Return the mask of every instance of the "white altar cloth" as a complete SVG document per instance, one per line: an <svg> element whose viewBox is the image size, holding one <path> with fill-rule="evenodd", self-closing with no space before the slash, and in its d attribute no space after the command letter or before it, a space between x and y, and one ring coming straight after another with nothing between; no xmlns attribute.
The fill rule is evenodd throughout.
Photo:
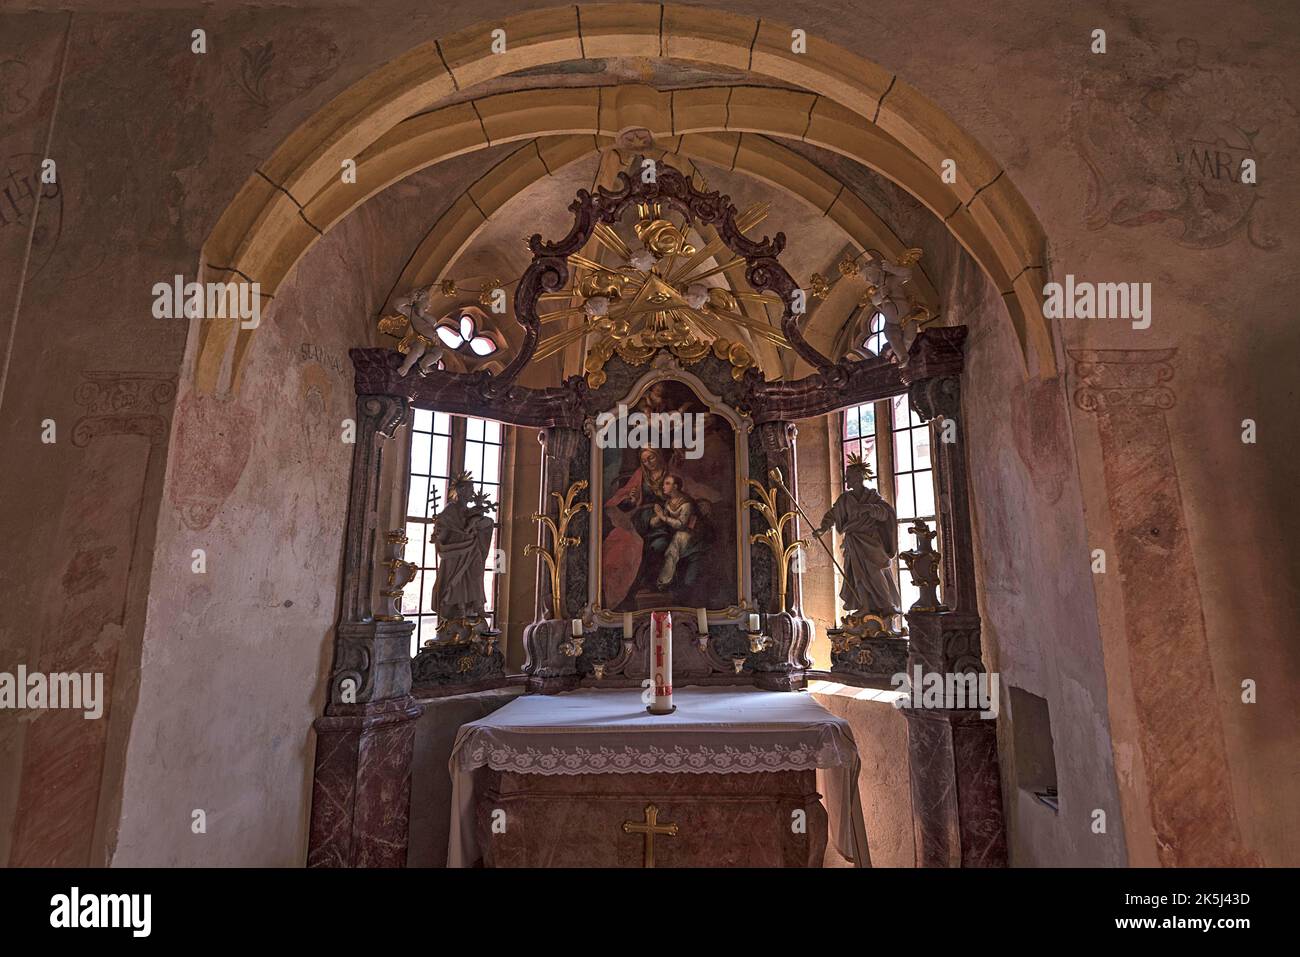
<svg viewBox="0 0 1300 957"><path fill-rule="evenodd" d="M830 837L841 854L861 867L870 865L858 785L860 757L848 722L830 713L808 694L733 687L683 687L674 690L675 714L661 716L647 714L639 689L586 689L558 694L521 696L484 718L460 727L448 765L452 779L452 810L448 867L469 867L480 857L475 828L475 771L480 768L531 774L637 773L738 773L817 769L819 791L836 790L839 813L830 819Z"/></svg>

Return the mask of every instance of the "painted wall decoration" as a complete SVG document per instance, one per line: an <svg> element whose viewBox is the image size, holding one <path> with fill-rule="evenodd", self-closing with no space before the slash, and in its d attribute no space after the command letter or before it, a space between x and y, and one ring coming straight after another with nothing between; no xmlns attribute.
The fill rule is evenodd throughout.
<svg viewBox="0 0 1300 957"><path fill-rule="evenodd" d="M1090 229L1163 225L1174 242L1186 248L1217 248L1241 238L1261 251L1281 248L1281 203L1270 202L1279 181L1266 173L1295 139L1300 112L1280 77L1267 74L1256 87L1235 68L1207 54L1193 38L1182 37L1173 44L1135 52L1125 71L1084 71L1071 78L1075 101L1068 122L1071 137L1089 173L1085 222ZM1243 176L1242 163L1249 158L1257 165L1257 182Z"/></svg>

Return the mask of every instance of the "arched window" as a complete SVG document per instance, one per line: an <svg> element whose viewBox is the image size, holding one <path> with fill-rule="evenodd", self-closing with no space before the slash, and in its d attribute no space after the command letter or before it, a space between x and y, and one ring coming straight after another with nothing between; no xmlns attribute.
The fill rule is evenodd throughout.
<svg viewBox="0 0 1300 957"><path fill-rule="evenodd" d="M935 485L930 446L930 429L911 407L907 394L846 409L841 414L839 473L843 489L844 468L851 453L860 455L875 476L866 483L878 491L896 509L898 526L898 548L908 551L916 545L909 527L918 517L925 520L937 532ZM919 599L919 591L899 561L895 558L893 568L904 612ZM935 548L942 550L942 543L936 539ZM878 335L874 332L867 347Z"/></svg>
<svg viewBox="0 0 1300 957"><path fill-rule="evenodd" d="M406 560L415 563L420 571L404 592L402 613L417 624L412 636L412 654L435 635L436 616L431 605L431 592L437 568L436 547L429 542L433 512L429 492L436 492L438 509L446 505L448 477L466 469L474 475L476 491L484 492L491 501L499 504L507 427L487 419L454 415L417 408L413 411L409 463L409 486L406 515ZM492 542L483 572L487 619L495 628L499 576L494 567L500 540L500 517L497 513Z"/></svg>

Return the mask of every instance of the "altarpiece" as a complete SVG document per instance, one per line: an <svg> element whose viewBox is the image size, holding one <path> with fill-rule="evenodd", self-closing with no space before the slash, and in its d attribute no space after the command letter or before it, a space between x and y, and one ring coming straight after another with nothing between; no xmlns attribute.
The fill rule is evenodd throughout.
<svg viewBox="0 0 1300 957"><path fill-rule="evenodd" d="M391 349L353 349L358 417L344 563L343 606L336 632L329 705L320 720L310 864L402 864L416 696L455 694L515 682L530 692L489 718L462 728L451 767L464 813L453 825L453 853L504 864L556 861L556 845L538 837L564 804L615 807L631 833L660 834L652 822L667 799L720 849L727 839L706 827L709 808L744 804L764 827L804 810L810 823L800 842L775 837L767 862L814 867L826 838L816 771L851 776L836 798L840 850L865 865L869 857L857 814L856 753L843 723L797 692L812 676L874 687L914 665L937 671L982 671L960 406L963 327L930 326L915 336L902 356L829 359L803 339L804 292L780 264L784 235L751 239L746 218L724 195L705 192L669 166L649 180L621 173L617 189L578 193L569 234L554 242L531 237L532 262L515 289L514 313L523 337L509 362L494 374L418 368ZM385 544L379 505L383 441L403 426L413 406L537 428L543 445L541 532L534 621L522 632L527 657L521 676L507 676L497 633L466 614L410 659L411 623L376 609L376 595L401 594L401 561ZM930 425L936 457L939 552L921 536L910 560L927 600L910 609L856 608L834 632L831 673L814 672L807 653L814 626L803 614L797 548L808 547L798 507L797 421L903 392ZM1005 861L994 724L962 708L907 714L918 863L945 867ZM721 255L742 263L751 294L782 306L779 338L815 370L797 381L767 381L744 345L717 335L707 316L744 319L727 290L690 281ZM547 303L570 309L593 340L583 374L543 389L515 382L537 352ZM628 448L602 441L601 419L618 411L694 415L704 437L698 458L676 448ZM649 664L650 611L673 610L671 680L691 707L654 726L638 707ZM696 752L682 740L728 729L751 731L744 748L788 758L754 775ZM472 792L535 823L530 836L495 839L489 807ZM607 269L581 255L593 236L621 254L623 268ZM567 863L627 863L628 847L593 838L585 844L609 853ZM607 774L618 761L647 763L640 774ZM591 747L538 746L542 732ZM687 242L688 227L718 238L698 249ZM627 218L635 218L633 243L617 232ZM906 629L889 626L891 611L906 613ZM568 765L561 776L545 773L546 760ZM684 829L658 846L684 847Z"/></svg>

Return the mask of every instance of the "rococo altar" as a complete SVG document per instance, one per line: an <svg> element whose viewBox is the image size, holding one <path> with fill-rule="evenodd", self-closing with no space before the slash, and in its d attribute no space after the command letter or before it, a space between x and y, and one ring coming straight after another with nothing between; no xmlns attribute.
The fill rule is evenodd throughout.
<svg viewBox="0 0 1300 957"><path fill-rule="evenodd" d="M917 249L893 257L871 250L840 268L867 276L871 313L884 317L885 354L826 358L800 332L811 295L781 265L785 235L751 237L763 210L738 210L728 197L701 189L674 168L638 157L611 188L577 193L567 236L527 241L533 258L513 293L513 318L522 334L493 370L456 371L443 361L448 321L474 333L491 317L480 309L439 316L433 290L414 290L378 326L396 348L353 348L357 412L341 602L327 708L319 720L309 863L318 866L403 866L414 730L424 700L516 685L526 692L493 714L460 727L451 760L453 799L449 862L454 866L820 866L827 841L860 867L871 863L857 787L858 755L850 728L801 691L812 678L881 689L899 672L982 673L961 408L964 327L940 325L911 292ZM483 580L496 509L468 472L450 477L444 499L429 502L437 632L411 656L412 623L401 614L401 595L414 574L379 504L391 470L383 451L417 408L538 430L542 451L537 540L512 562L537 577L534 615L521 634L526 655L520 674L507 674L501 632L486 614ZM994 724L968 708L940 707L906 711L917 863L937 867L1005 864ZM929 425L935 460L937 527L917 522L914 549L901 547L892 506L870 487L871 469L859 459L845 464L844 486L824 515L809 515L800 500L797 421L901 394ZM815 671L808 653L815 627L802 608L802 553L825 547L836 569L843 614L831 632L831 671ZM581 373L543 388L518 384L524 368L579 340L587 344ZM792 351L814 370L801 380L767 379L749 348L757 337ZM921 597L904 609L889 567L902 561ZM780 308L779 326L757 319L754 304ZM652 443L634 432L644 421L665 427Z"/></svg>

